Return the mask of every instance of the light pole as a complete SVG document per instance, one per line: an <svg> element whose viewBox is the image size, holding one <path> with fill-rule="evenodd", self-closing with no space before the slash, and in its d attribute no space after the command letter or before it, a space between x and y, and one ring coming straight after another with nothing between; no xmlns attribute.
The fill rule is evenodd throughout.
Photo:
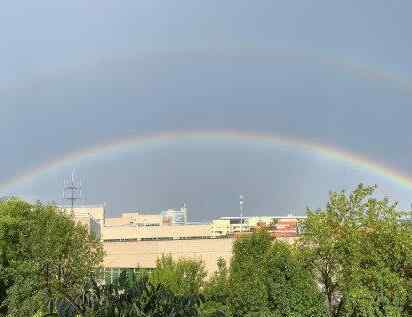
<svg viewBox="0 0 412 317"><path fill-rule="evenodd" d="M240 209L240 232L244 231L243 230L243 219L244 203L244 196L242 195L240 195L240 201L239 199Z"/></svg>

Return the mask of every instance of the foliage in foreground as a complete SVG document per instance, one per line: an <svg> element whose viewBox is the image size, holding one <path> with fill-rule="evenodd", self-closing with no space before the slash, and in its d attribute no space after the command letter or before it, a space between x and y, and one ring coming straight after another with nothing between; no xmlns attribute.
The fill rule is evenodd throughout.
<svg viewBox="0 0 412 317"><path fill-rule="evenodd" d="M300 242L300 246L308 268L316 277L324 293L328 307L329 316L349 316L353 317L374 316L412 316L411 306L412 256L412 232L409 225L401 221L403 214L397 210L395 203L391 203L388 199L379 200L373 197L375 187L366 187L361 185L353 192L348 194L344 192L330 194L330 198L325 211L308 211L308 217L303 224L304 233Z"/></svg>
<svg viewBox="0 0 412 317"><path fill-rule="evenodd" d="M195 294L193 295L177 295L165 287L161 284L155 285L149 281L148 276L144 275L134 281L132 286L126 286L130 283L123 283L104 285L99 285L93 280L85 289L81 295L77 298L76 303L82 310L81 316L90 317L158 317L162 316L167 317L196 317L199 315L198 310L200 303L200 296ZM59 312L56 316L65 317L72 317L76 316L76 311L71 303L61 302L56 305Z"/></svg>
<svg viewBox="0 0 412 317"><path fill-rule="evenodd" d="M204 281L207 275L205 267L201 260L182 258L175 260L169 255L164 255L157 260L157 264L155 270L150 274L150 278L153 284L157 285L161 284L174 293L178 295L184 295L199 294L204 284Z"/></svg>
<svg viewBox="0 0 412 317"><path fill-rule="evenodd" d="M284 242L277 241L272 242L270 235L263 230L247 238L240 239L235 242L229 278L229 291L227 300L232 316L238 317L250 314L260 314L264 316L325 316L326 311L323 298L315 283L311 274L305 269L301 260L297 255L295 248Z"/></svg>
<svg viewBox="0 0 412 317"><path fill-rule="evenodd" d="M1 303L2 315L7 313L11 316L22 317L31 316L39 311L52 312L54 308L48 304L59 299L74 303L85 283L91 276L102 260L103 254L101 244L91 237L84 226L76 223L67 216L57 211L56 207L52 205L44 205L40 203L32 204L16 199L10 199L0 203L0 271Z"/></svg>

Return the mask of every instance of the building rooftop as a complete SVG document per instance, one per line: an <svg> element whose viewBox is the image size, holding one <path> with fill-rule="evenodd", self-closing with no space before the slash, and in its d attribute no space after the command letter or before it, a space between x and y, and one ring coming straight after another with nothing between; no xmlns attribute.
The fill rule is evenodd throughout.
<svg viewBox="0 0 412 317"><path fill-rule="evenodd" d="M255 218L266 218L283 219L287 218L296 219L305 219L308 217L306 216L300 216L289 214L286 216L247 216L242 216L244 217L236 216L223 216L215 219L237 219L244 218L242 219Z"/></svg>
<svg viewBox="0 0 412 317"><path fill-rule="evenodd" d="M81 205L77 204L73 206L74 210L76 208L105 208L106 204L107 203L104 203L100 204L83 204ZM67 205L61 204L63 205L59 205L56 207L68 209L73 207L71 205Z"/></svg>

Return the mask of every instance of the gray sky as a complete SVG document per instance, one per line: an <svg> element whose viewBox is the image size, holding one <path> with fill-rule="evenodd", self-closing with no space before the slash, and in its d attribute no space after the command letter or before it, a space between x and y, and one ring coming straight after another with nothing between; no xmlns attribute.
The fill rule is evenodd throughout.
<svg viewBox="0 0 412 317"><path fill-rule="evenodd" d="M177 1L90 1L72 0L64 3L53 1L15 1L3 5L0 11L0 142L1 148L0 183L48 161L82 149L130 136L180 130L214 130L228 129L295 137L351 151L412 177L410 122L412 111L412 43L410 39L412 3L408 1ZM232 142L217 139L209 142L176 142L153 147L132 149L116 155L104 153L89 160L73 161L57 170L41 174L32 181L0 189L5 193L13 193L29 198L60 201L62 182L75 167L84 184L85 201L89 203L107 202L110 214L133 209L159 210L187 202L192 220L203 220L220 215L237 215L239 193L245 194L248 214L269 214L302 213L306 206L317 208L324 205L329 190L350 189L359 182L380 184L379 194L389 196L406 208L412 200L412 190L364 169L326 159L299 149L270 146L256 142Z"/></svg>

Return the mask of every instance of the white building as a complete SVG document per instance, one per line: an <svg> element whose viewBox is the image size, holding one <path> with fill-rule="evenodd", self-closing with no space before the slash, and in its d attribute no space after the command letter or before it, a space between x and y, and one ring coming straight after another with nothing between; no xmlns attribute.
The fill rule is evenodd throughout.
<svg viewBox="0 0 412 317"><path fill-rule="evenodd" d="M170 209L163 211L162 214L164 223L169 223L175 225L183 225L187 223L187 208L185 204L184 204L180 210Z"/></svg>

